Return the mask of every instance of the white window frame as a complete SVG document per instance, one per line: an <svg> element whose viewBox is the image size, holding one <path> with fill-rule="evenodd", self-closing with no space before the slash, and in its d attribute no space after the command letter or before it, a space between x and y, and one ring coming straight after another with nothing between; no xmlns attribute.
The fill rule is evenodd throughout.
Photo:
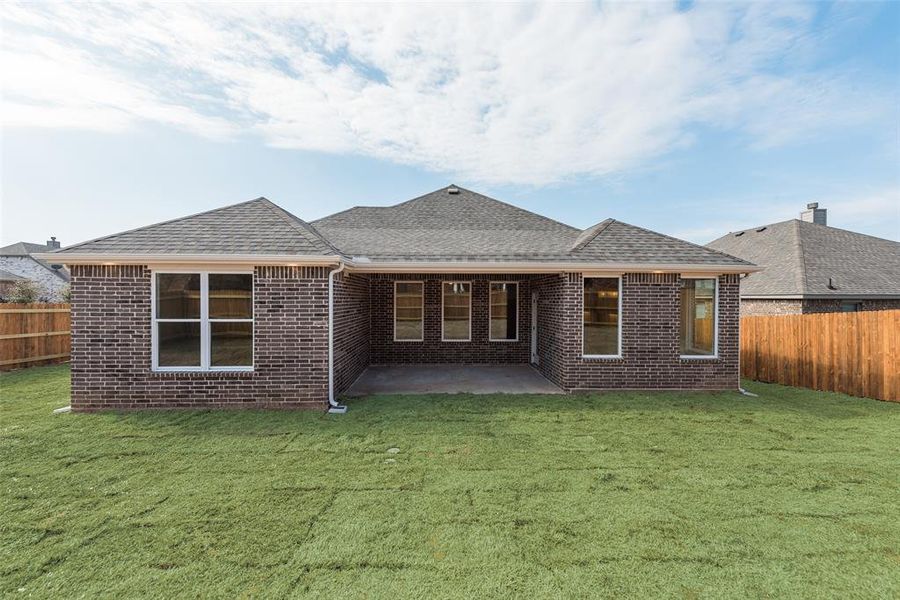
<svg viewBox="0 0 900 600"><path fill-rule="evenodd" d="M394 295L393 302L394 306L393 315L393 342L423 342L425 330L425 281L421 280L394 280ZM411 283L419 284L422 290L421 299L421 315L422 329L420 338L416 339L398 339L397 334L397 288L398 284L408 284Z"/></svg>
<svg viewBox="0 0 900 600"><path fill-rule="evenodd" d="M255 363L255 278L253 270L230 269L226 270L187 268L165 268L167 269L151 270L151 347L152 371L157 372L253 372ZM158 322L197 322L197 319L157 319L157 308L156 281L158 274L200 274L200 366L159 366ZM254 308L250 319L210 319L208 314L209 274L220 274L251 275L251 304ZM212 322L248 322L252 324L253 334L251 345L251 366L211 366L211 326Z"/></svg>
<svg viewBox="0 0 900 600"><path fill-rule="evenodd" d="M442 342L471 342L472 332L472 298L474 291L474 286L472 281L460 280L445 280L441 282L441 336ZM468 335L466 339L446 339L444 330L445 320L444 312L445 298L444 284L469 284L469 307L468 330Z"/></svg>
<svg viewBox="0 0 900 600"><path fill-rule="evenodd" d="M707 275L682 274L680 278L682 280L688 279L699 280L712 280L714 283L714 311L713 354L709 355L688 355L680 354L680 359L695 360L715 360L719 359L718 352L719 322L720 317L719 302L719 277ZM682 314L680 304L681 300L680 289L679 292L679 320ZM679 349L681 345L681 323L679 323Z"/></svg>
<svg viewBox="0 0 900 600"><path fill-rule="evenodd" d="M495 281L488 281L488 333L490 342L518 342L520 330L519 316L520 300L520 281ZM491 333L492 317L491 288L493 284L512 284L516 285L516 312L515 316L516 322L516 337L511 339L505 338L493 338Z"/></svg>
<svg viewBox="0 0 900 600"><path fill-rule="evenodd" d="M581 304L580 316L582 321L580 329L581 335L581 342L582 358L587 359L622 359L622 353L622 276L618 275L584 274L582 277ZM617 311L617 354L585 354L584 349L584 312L585 308L584 301L584 293L585 281L588 279L618 279L618 291L617 298L618 302Z"/></svg>

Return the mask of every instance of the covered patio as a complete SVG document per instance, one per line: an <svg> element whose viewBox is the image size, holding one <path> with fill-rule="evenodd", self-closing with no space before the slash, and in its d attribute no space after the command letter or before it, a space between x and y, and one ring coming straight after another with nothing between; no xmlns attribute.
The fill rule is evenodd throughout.
<svg viewBox="0 0 900 600"><path fill-rule="evenodd" d="M493 365L435 364L401 365L369 366L344 394L348 396L363 396L377 394L424 394L449 393L494 394L500 393L523 394L560 394L564 391L552 383L531 366L526 364Z"/></svg>

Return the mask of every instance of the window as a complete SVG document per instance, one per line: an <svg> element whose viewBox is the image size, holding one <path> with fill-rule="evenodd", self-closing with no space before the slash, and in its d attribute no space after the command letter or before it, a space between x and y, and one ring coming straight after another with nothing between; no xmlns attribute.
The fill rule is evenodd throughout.
<svg viewBox="0 0 900 600"><path fill-rule="evenodd" d="M840 307L842 312L857 312L861 310L861 302L842 302Z"/></svg>
<svg viewBox="0 0 900 600"><path fill-rule="evenodd" d="M442 299L442 341L471 341L471 282L443 282Z"/></svg>
<svg viewBox="0 0 900 600"><path fill-rule="evenodd" d="M424 304L423 282L403 282L397 281L395 285L394 296L394 341L422 341L424 330L423 324Z"/></svg>
<svg viewBox="0 0 900 600"><path fill-rule="evenodd" d="M583 355L590 357L616 357L621 355L620 341L621 317L621 278L615 277L606 277L602 278L593 277L584 279L583 312Z"/></svg>
<svg viewBox="0 0 900 600"><path fill-rule="evenodd" d="M682 356L699 357L715 357L717 352L717 292L716 279L682 279L681 296L681 335L680 350Z"/></svg>
<svg viewBox="0 0 900 600"><path fill-rule="evenodd" d="M251 274L201 273L154 273L153 342L153 370L251 370L253 365L253 282Z"/></svg>
<svg viewBox="0 0 900 600"><path fill-rule="evenodd" d="M518 283L492 282L490 286L490 327L489 340L494 341L516 341L518 337L517 321L518 303Z"/></svg>

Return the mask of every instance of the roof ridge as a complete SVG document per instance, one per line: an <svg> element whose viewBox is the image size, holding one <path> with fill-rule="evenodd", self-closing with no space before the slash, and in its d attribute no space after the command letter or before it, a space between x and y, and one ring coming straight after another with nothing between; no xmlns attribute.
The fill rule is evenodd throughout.
<svg viewBox="0 0 900 600"><path fill-rule="evenodd" d="M111 239L122 235L157 226L169 224L199 216L220 211L255 202L265 201L270 202L265 197L261 196L257 198L228 205L176 218L166 220L142 226L87 240L64 248L58 249L53 251L54 253L72 250L94 242Z"/></svg>
<svg viewBox="0 0 900 600"><path fill-rule="evenodd" d="M691 242L680 238L621 221L615 219L611 219L612 222L619 223L626 226L666 238L672 240L725 257L738 260L748 265L754 265L749 261L709 247Z"/></svg>
<svg viewBox="0 0 900 600"><path fill-rule="evenodd" d="M575 227L551 218L514 205L510 203L468 189L457 185L453 184L447 187L455 187L459 189L506 206L527 214L562 226L574 231L582 231Z"/></svg>
<svg viewBox="0 0 900 600"><path fill-rule="evenodd" d="M334 245L309 223L303 220L266 198L263 197L259 199L270 210L302 234L309 233L319 242L327 248L337 254L342 254Z"/></svg>
<svg viewBox="0 0 900 600"><path fill-rule="evenodd" d="M607 228L613 223L616 222L615 219L608 218L591 226L582 231L582 234L596 227L598 229L585 240L578 242L576 237L576 244L570 248L570 251L577 252L583 249L597 237Z"/></svg>
<svg viewBox="0 0 900 600"><path fill-rule="evenodd" d="M900 244L897 240L893 240L872 235L860 232L842 228L830 225L811 222L800 219L793 219L802 225L798 227L808 227L819 228L823 227L828 229L865 237L884 242L889 242L897 244Z"/></svg>

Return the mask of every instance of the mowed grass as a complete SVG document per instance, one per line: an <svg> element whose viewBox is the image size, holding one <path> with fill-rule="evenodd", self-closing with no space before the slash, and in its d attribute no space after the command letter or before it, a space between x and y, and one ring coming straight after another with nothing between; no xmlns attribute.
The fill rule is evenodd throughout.
<svg viewBox="0 0 900 600"><path fill-rule="evenodd" d="M256 597L315 596L340 598L623 597L897 598L900 593L900 512L898 508L900 405L768 385L747 384L759 399L731 393L627 393L571 397L479 396L375 397L353 401L343 417L312 412L156 412L52 415L51 409L67 404L68 368L50 367L2 375L2 518L0 524L0 597Z"/></svg>

